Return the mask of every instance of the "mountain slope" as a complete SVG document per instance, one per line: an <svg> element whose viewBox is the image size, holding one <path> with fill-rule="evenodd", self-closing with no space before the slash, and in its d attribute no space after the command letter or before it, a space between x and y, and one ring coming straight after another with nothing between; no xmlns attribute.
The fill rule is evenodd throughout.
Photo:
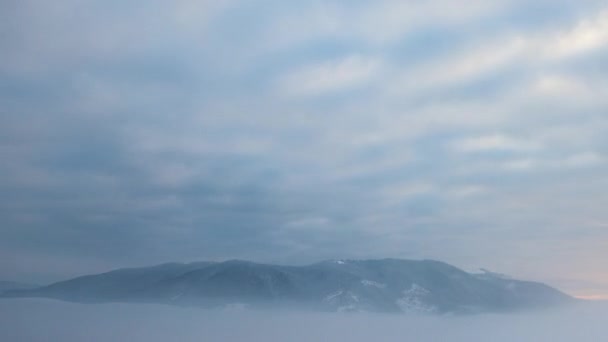
<svg viewBox="0 0 608 342"><path fill-rule="evenodd" d="M5 292L4 297L45 297L78 302L146 302L214 307L238 304L260 307L297 307L316 310L336 311L417 312L429 313L507 311L546 307L571 302L572 298L544 284L507 279L490 273L470 274L445 263L429 260L410 260L385 259L369 260L327 261L305 266L286 266L263 264L235 260L218 263L167 264L151 267L118 270L106 273L81 277L30 290L17 290Z"/></svg>

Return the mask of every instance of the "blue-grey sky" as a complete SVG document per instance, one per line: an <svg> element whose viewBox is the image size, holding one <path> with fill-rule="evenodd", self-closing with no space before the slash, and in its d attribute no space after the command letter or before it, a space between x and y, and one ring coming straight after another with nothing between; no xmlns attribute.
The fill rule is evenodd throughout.
<svg viewBox="0 0 608 342"><path fill-rule="evenodd" d="M543 280L579 296L608 295L608 164L608 7L604 1L524 0L422 1L232 1L200 0L153 1L8 0L0 3L0 279L44 282L120 267L175 261L241 259L282 263L304 263L333 258L428 258L444 260L468 270L483 267L520 277Z"/></svg>

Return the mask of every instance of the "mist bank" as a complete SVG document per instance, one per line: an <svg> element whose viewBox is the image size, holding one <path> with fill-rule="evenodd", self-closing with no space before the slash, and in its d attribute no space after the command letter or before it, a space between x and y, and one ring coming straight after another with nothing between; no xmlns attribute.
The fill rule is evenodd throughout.
<svg viewBox="0 0 608 342"><path fill-rule="evenodd" d="M121 269L101 274L89 275L34 289L7 291L2 296L9 297L40 297L87 303L123 302L128 303L154 303L215 308L242 306L254 308L275 309L297 308L313 311L336 312L430 313L435 314L457 313L462 314L490 312L509 312L544 308L572 303L573 298L545 284L514 279L488 271L472 274L440 261L427 260L379 259L375 260L331 260L303 266L293 266L262 264L237 260L222 262L173 263L141 268Z"/></svg>
<svg viewBox="0 0 608 342"><path fill-rule="evenodd" d="M40 287L39 285L18 282L8 281L0 281L0 293L4 292L5 291L17 290L32 289Z"/></svg>
<svg viewBox="0 0 608 342"><path fill-rule="evenodd" d="M505 342L540 342L603 341L608 340L608 326L604 323L608 313L608 302L582 302L572 306L532 313L506 314L454 315L421 315L417 314L393 315L370 313L319 313L288 311L256 311L212 310L197 308L180 308L166 305L150 304L100 304L96 305L72 303L46 299L2 299L0 303L0 341L41 341L88 342L125 341L137 342L174 341L218 341L227 342L246 341L250 342L261 341L347 341L351 342L386 341L438 341L465 342L482 341Z"/></svg>

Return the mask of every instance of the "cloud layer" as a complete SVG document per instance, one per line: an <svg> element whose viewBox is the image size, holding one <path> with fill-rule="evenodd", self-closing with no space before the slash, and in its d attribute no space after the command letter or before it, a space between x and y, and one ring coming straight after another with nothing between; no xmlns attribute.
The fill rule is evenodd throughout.
<svg viewBox="0 0 608 342"><path fill-rule="evenodd" d="M606 213L608 102L608 10L598 1L541 1L534 4L504 0L467 2L466 10L452 1L307 2L153 1L143 6L110 1L27 1L0 4L0 159L0 276L8 278L52 279L121 266L179 260L241 258L277 262L308 262L326 258L406 257L443 259L463 267L484 267L519 276L549 281L575 294L607 293L608 283L600 262L607 257Z"/></svg>

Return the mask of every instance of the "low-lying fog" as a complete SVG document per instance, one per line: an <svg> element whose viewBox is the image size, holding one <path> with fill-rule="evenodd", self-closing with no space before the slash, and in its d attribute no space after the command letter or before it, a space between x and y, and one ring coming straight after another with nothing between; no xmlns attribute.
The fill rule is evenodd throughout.
<svg viewBox="0 0 608 342"><path fill-rule="evenodd" d="M60 341L64 342L97 341L262 341L449 341L497 341L546 341L557 342L608 341L608 303L590 302L559 310L530 313L462 316L427 316L364 314L358 313L348 314L244 311L236 310L214 311L202 309L140 304L77 304L41 299L0 299L0 341Z"/></svg>

